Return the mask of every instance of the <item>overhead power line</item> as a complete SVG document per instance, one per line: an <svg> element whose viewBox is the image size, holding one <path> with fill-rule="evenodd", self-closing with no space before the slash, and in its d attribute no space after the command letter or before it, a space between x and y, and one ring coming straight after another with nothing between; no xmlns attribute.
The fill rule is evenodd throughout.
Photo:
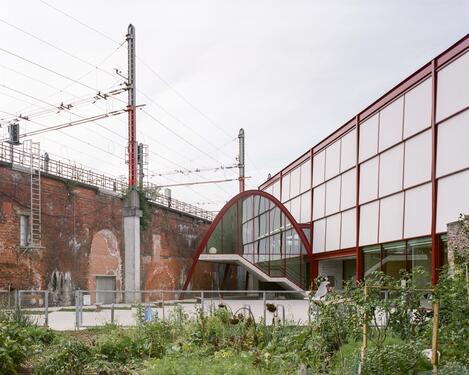
<svg viewBox="0 0 469 375"><path fill-rule="evenodd" d="M180 183L165 185L160 185L157 187L164 188L168 187L185 186L195 185L208 184L215 184L233 181L238 181L237 177L232 179L212 180L206 181L190 182L184 183ZM251 178L249 175L248 177L244 177L247 179L247 178Z"/></svg>

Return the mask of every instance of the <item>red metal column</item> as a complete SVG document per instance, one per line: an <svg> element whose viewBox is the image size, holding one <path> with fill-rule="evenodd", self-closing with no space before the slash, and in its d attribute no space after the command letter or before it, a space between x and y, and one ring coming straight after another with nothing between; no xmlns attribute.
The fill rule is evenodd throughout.
<svg viewBox="0 0 469 375"><path fill-rule="evenodd" d="M360 188L360 176L359 153L359 136L360 132L359 125L359 117L358 114L355 118L356 134L356 280L358 281L363 278L363 255L359 245L360 216L359 194Z"/></svg>
<svg viewBox="0 0 469 375"><path fill-rule="evenodd" d="M438 276L440 264L440 250L438 242L438 237L436 233L437 203L437 186L436 171L437 149L437 137L436 114L437 88L437 77L436 62L435 58L432 62L432 98L431 121L432 145L432 158L431 173L432 195L431 240L432 242L432 282L434 286L438 281Z"/></svg>

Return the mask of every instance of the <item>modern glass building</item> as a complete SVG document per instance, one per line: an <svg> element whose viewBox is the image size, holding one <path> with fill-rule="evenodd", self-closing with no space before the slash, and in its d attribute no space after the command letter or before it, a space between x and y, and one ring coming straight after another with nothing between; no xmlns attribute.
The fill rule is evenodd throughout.
<svg viewBox="0 0 469 375"><path fill-rule="evenodd" d="M338 289L346 279L361 279L377 269L397 276L401 270L410 271L418 265L426 270L428 283L437 281L438 270L445 261L446 224L457 220L460 214L469 212L469 35L462 39L414 73L265 182L256 190L244 192L233 198L220 212L200 245L185 287L188 287L198 261L219 263L220 288L231 266L235 267L238 288L258 288L260 283L276 283L276 287L292 289L307 289L313 277L326 275Z"/></svg>

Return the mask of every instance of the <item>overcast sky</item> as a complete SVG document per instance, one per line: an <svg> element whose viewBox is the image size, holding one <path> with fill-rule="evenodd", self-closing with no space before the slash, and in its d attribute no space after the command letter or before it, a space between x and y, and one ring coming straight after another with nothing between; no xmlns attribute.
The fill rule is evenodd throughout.
<svg viewBox="0 0 469 375"><path fill-rule="evenodd" d="M35 123L21 121L22 132L62 123L123 108L126 103L113 99L77 105L70 111L55 112L52 108L62 102L67 104L119 86L124 80L113 72L116 67L126 74L127 61L125 44L119 48L118 42L124 42L128 23L134 23L137 31L137 68L138 104L145 104L145 112L138 112L138 139L150 146L149 168L152 182L160 184L236 178L236 169L187 175L173 174L162 177L153 175L182 169L209 168L236 164L238 129L244 127L246 135L248 187L255 187L329 134L407 76L468 33L469 1L396 1L312 1L217 0L207 1L111 1L3 0L0 15L1 48L79 82L74 82L0 50L0 117L6 119L19 114L36 114ZM124 162L127 127L125 115L34 137L53 158L68 159L114 176L128 174ZM238 189L237 181L223 184L173 188L173 197L198 204L209 210L218 210ZM50 7L55 7L105 35L101 35ZM43 40L36 39L15 28L19 28ZM5 125L0 134L7 135ZM118 97L126 101L125 93Z"/></svg>

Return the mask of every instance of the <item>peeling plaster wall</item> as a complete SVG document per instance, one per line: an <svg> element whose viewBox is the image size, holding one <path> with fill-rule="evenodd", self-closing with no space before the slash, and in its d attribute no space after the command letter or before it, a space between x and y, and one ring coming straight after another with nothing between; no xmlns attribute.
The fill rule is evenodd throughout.
<svg viewBox="0 0 469 375"><path fill-rule="evenodd" d="M121 288L124 276L123 221L122 213L123 202L120 197L101 192L94 188L73 183L50 176L43 176L41 180L42 196L42 249L36 250L19 249L20 229L20 212L28 212L30 201L30 174L13 170L8 166L0 165L0 289L49 289L54 292L58 301L70 301L74 289L95 289L95 275L115 275L117 288ZM196 218L168 209L150 205L150 227L141 233L142 275L141 286L146 289L166 289L181 288L191 264L193 255L198 242L207 229L209 224ZM207 288L211 284L204 278L193 280L193 287ZM62 291L52 290L60 278Z"/></svg>

